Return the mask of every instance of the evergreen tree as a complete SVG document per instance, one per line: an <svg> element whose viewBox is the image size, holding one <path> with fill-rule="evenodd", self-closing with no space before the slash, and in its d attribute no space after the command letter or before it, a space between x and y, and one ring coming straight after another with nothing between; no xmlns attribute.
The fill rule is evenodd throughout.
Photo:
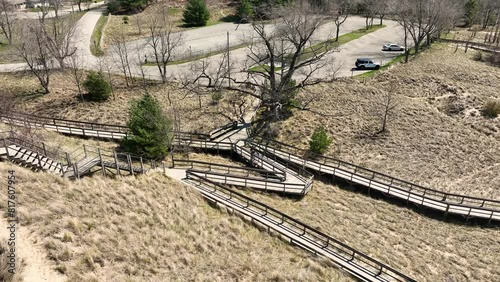
<svg viewBox="0 0 500 282"><path fill-rule="evenodd" d="M109 83L105 80L102 74L94 71L91 71L87 76L86 80L81 84L87 92L87 97L92 101L104 101L108 99L110 95L111 91L111 87Z"/></svg>
<svg viewBox="0 0 500 282"><path fill-rule="evenodd" d="M210 13L204 0L189 0L189 1L183 14L183 20L187 26L205 26L210 18Z"/></svg>
<svg viewBox="0 0 500 282"><path fill-rule="evenodd" d="M465 25L468 27L472 27L473 24L477 15L478 9L478 5L477 0L468 0L465 4Z"/></svg>
<svg viewBox="0 0 500 282"><path fill-rule="evenodd" d="M122 142L122 146L129 152L142 155L148 158L156 158L166 156L169 148L172 135L172 123L163 112L157 100L147 92L140 100L133 102L129 112L129 119L128 124L129 130L129 134Z"/></svg>
<svg viewBox="0 0 500 282"><path fill-rule="evenodd" d="M238 6L237 15L241 20L246 22L253 17L254 13L252 5L250 1L251 0L242 0L239 7Z"/></svg>
<svg viewBox="0 0 500 282"><path fill-rule="evenodd" d="M323 154L327 150L329 146L332 142L332 140L328 135L326 130L323 126L319 126L321 127L316 128L313 134L309 143L309 150L314 153L321 154Z"/></svg>

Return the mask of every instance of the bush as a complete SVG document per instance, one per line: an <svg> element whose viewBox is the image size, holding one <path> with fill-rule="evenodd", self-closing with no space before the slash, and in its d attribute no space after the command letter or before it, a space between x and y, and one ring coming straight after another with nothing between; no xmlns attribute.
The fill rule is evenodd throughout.
<svg viewBox="0 0 500 282"><path fill-rule="evenodd" d="M494 66L500 67L500 54L496 53L495 53L486 57L486 61Z"/></svg>
<svg viewBox="0 0 500 282"><path fill-rule="evenodd" d="M322 154L327 151L328 146L332 143L332 139L328 137L326 129L322 126L317 128L316 128L313 134L309 143L309 150L314 153L321 154Z"/></svg>
<svg viewBox="0 0 500 282"><path fill-rule="evenodd" d="M141 155L153 159L160 157L166 156L169 148L172 135L172 123L163 112L157 100L147 93L139 100L133 102L129 111L129 118L128 125L130 134L122 140L122 146L129 152Z"/></svg>
<svg viewBox="0 0 500 282"><path fill-rule="evenodd" d="M101 73L99 73L92 71L87 76L86 80L81 84L87 92L87 97L92 101L104 101L108 99L110 95L111 91L111 87L109 83L105 80Z"/></svg>
<svg viewBox="0 0 500 282"><path fill-rule="evenodd" d="M122 19L124 24L128 24L129 18L128 16L124 16Z"/></svg>
<svg viewBox="0 0 500 282"><path fill-rule="evenodd" d="M222 91L216 91L211 94L211 99L213 104L218 104L223 97Z"/></svg>
<svg viewBox="0 0 500 282"><path fill-rule="evenodd" d="M252 5L249 0L242 0L242 1L239 6L237 12L237 16L243 21L241 22L246 22L253 17L254 14Z"/></svg>
<svg viewBox="0 0 500 282"><path fill-rule="evenodd" d="M183 20L187 26L205 26L210 18L210 13L204 0L189 0L189 1L183 14Z"/></svg>
<svg viewBox="0 0 500 282"><path fill-rule="evenodd" d="M143 10L148 6L149 2L148 0L108 0L107 3L107 9L108 13L118 14L131 13L136 13Z"/></svg>
<svg viewBox="0 0 500 282"><path fill-rule="evenodd" d="M473 59L475 61L483 61L483 53L480 51L478 51L474 54Z"/></svg>
<svg viewBox="0 0 500 282"><path fill-rule="evenodd" d="M490 100L486 102L482 110L483 116L491 118L496 118L500 113L500 101L496 100Z"/></svg>

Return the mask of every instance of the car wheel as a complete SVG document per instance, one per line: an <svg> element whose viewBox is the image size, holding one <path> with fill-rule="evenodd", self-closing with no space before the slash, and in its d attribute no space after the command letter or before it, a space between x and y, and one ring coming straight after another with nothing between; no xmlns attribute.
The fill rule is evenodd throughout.
<svg viewBox="0 0 500 282"><path fill-rule="evenodd" d="M378 64L376 67L375 65L375 70L379 70L380 68L380 66Z"/></svg>
<svg viewBox="0 0 500 282"><path fill-rule="evenodd" d="M364 70L365 68L365 66L364 65L361 65L360 64L359 69Z"/></svg>
<svg viewBox="0 0 500 282"><path fill-rule="evenodd" d="M400 48L400 51L404 51L404 48Z"/></svg>

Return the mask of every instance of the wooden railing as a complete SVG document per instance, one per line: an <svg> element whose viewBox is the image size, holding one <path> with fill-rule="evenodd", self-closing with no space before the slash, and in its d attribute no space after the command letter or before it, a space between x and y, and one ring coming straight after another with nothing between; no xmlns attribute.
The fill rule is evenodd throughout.
<svg viewBox="0 0 500 282"><path fill-rule="evenodd" d="M429 188L403 180L369 169L347 162L333 158L311 153L305 150L297 148L281 142L260 139L258 142L250 141L251 146L260 148L269 153L273 153L279 157L320 172L330 171L335 170L344 172L348 175L355 175L365 180L367 184L377 183L388 187L388 192L393 191L397 189L405 191L406 200L417 197L422 198L422 205L427 201L432 201L436 203L441 203L446 212L450 212L453 205L463 207L471 213L473 208L482 210L491 219L497 212L500 217L500 201L446 192ZM279 150L279 154L275 153Z"/></svg>
<svg viewBox="0 0 500 282"><path fill-rule="evenodd" d="M366 281L416 281L416 280L383 263L378 261L363 253L318 230L291 217L271 207L250 198L244 195L216 183L193 172L187 172L188 181L200 190L204 196L213 201L229 207L259 222L272 229L291 240L291 242L309 251L329 257L335 263L359 279Z"/></svg>
<svg viewBox="0 0 500 282"><path fill-rule="evenodd" d="M23 150L29 151L36 154L28 159L38 160L35 166L45 169L57 171L63 174L68 165L68 161L66 157L66 153L56 148L47 145L43 142L38 141L23 135L17 134L11 131L0 136L2 144L7 150L8 158L12 158L18 154L21 154ZM42 165L42 160L44 157L48 161L44 161L44 165Z"/></svg>

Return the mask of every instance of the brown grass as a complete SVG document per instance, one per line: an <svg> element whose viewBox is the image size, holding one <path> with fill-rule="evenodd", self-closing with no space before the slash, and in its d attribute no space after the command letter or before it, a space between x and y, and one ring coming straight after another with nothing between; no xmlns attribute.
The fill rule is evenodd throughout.
<svg viewBox="0 0 500 282"><path fill-rule="evenodd" d="M38 115L94 122L126 125L128 118L128 111L131 101L141 98L144 92L143 88L125 88L123 79L117 75L113 79L115 86L114 97L110 97L108 101L100 103L96 102L81 102L78 96L77 87L69 75L58 72L51 77L51 93L44 95L35 93L39 89L38 80L27 73L5 74L0 74L0 84L7 92L16 94L18 100L16 109ZM181 130L185 131L206 133L230 121L217 112L227 112L228 102L233 93L226 92L223 99L217 104L213 104L208 90L200 89L200 95L194 94L187 94L187 91L174 84L167 85L153 85L148 90L160 103L168 116L174 117L174 105L181 116ZM168 100L169 94L172 104Z"/></svg>
<svg viewBox="0 0 500 282"><path fill-rule="evenodd" d="M158 174L135 178L130 177L114 180L99 177L87 178L73 182L55 175L44 173L36 173L9 163L0 163L0 171L3 176L9 168L16 170L20 224L35 235L45 248L49 265L66 275L69 281L185 281L189 280L204 281L342 281L351 279L332 267L326 260L314 257L278 239L259 231L236 216L230 216L225 212L211 207L204 202L199 194L192 189ZM0 208L5 209L5 203L1 200Z"/></svg>
<svg viewBox="0 0 500 282"><path fill-rule="evenodd" d="M0 242L0 281L7 282L19 282L23 281L21 277L22 275L22 270L20 258L18 253L16 253L16 268L15 273L10 272L9 258L6 256L11 253L9 251L12 247L7 245L7 240Z"/></svg>
<svg viewBox="0 0 500 282"><path fill-rule="evenodd" d="M241 190L257 200L272 206L324 232L420 281L500 281L500 270L497 266L500 249L500 228L485 229L480 227L443 222L415 212L405 207L399 207L391 203L371 198L365 195L342 189L316 180L312 190L300 201L283 198L276 195L261 193L251 193L247 190Z"/></svg>
<svg viewBox="0 0 500 282"><path fill-rule="evenodd" d="M280 123L281 131L280 140L307 149L309 138L317 126L324 125L334 140L327 154L354 163L437 189L477 196L500 199L500 176L499 172L500 154L500 128L499 119L487 119L481 116L480 111L484 102L491 98L499 98L500 70L483 63L474 61L462 51L453 54L453 47L438 45L408 64L395 66L390 72L381 73L365 84L349 79L339 81L332 84L323 84L300 94L300 100L314 97L315 101L309 106L329 115L323 116L304 111L295 111L293 117ZM386 135L373 136L380 124L373 113L373 106L380 98L383 92L390 88L392 83L397 85L395 92L400 104L396 110L394 119L388 123L389 131Z"/></svg>

